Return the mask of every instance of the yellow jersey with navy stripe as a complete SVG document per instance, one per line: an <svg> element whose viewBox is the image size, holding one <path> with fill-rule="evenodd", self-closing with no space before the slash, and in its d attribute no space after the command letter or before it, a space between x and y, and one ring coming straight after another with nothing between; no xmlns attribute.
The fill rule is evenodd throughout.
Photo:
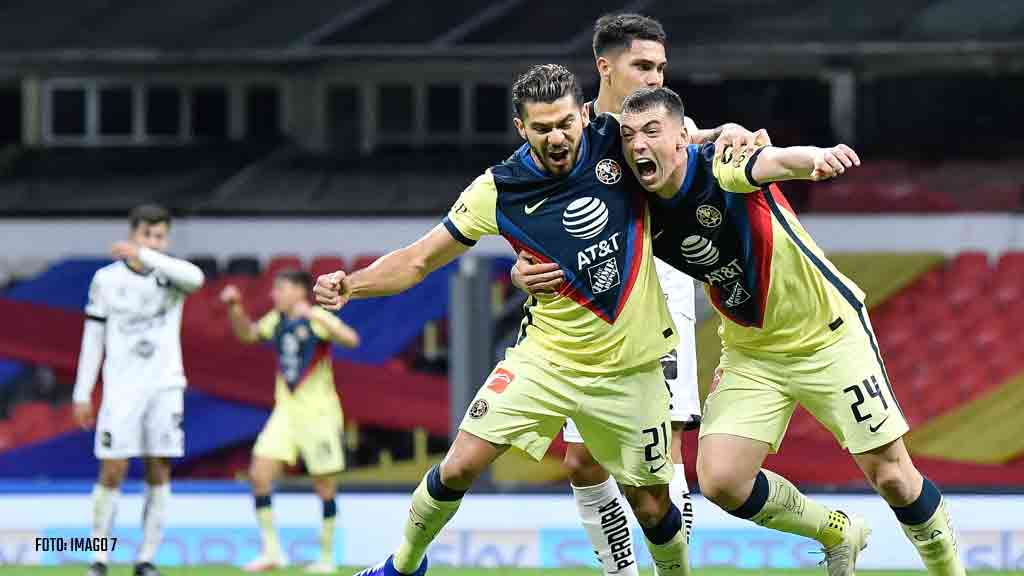
<svg viewBox="0 0 1024 576"><path fill-rule="evenodd" d="M516 251L530 252L539 262L557 262L565 273L566 283L558 295L529 296L516 349L568 368L587 373L611 373L624 371L658 359L677 345L678 337L660 288L652 256L649 212L645 193L628 169L622 154L617 119L605 114L591 122L583 131L576 165L569 175L552 178L537 166L525 144L506 161L487 170L462 193L443 223L457 240L471 246L484 235L502 235Z"/></svg>
<svg viewBox="0 0 1024 576"><path fill-rule="evenodd" d="M336 316L321 308L313 307L309 318L286 316L277 311L271 311L260 319L257 325L259 338L272 343L275 349L278 365L276 378L275 399L278 405L288 403L310 407L340 405L334 382L331 354L331 342L327 327L330 323L341 323Z"/></svg>
<svg viewBox="0 0 1024 576"><path fill-rule="evenodd" d="M686 177L677 195L670 199L656 199L651 206L655 232L654 254L674 267L703 282L709 299L723 319L720 333L724 346L753 351L799 353L822 349L838 340L840 327L847 322L859 322L865 293L852 281L841 273L827 258L801 224L777 185L764 186L752 180L752 168L763 147L748 157L734 157L730 148L716 161L713 144L689 145Z"/></svg>

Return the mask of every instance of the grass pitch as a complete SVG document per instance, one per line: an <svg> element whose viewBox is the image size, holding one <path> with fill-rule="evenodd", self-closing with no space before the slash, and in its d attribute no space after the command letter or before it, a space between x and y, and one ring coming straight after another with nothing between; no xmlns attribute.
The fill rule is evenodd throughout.
<svg viewBox="0 0 1024 576"><path fill-rule="evenodd" d="M479 568L460 568L436 567L429 570L429 576L601 576L597 569L580 568L571 569ZM695 576L821 576L825 574L824 569L816 570L767 570L761 571L724 568L706 568L694 570ZM0 576L83 576L86 566L41 567L30 566L0 566ZM166 576L240 576L245 573L235 566L203 566L199 567L166 568L161 571ZM857 571L866 576L922 576L927 573L921 571ZM1024 575L1024 571L972 571L970 576L1001 576ZM299 576L305 574L300 567L266 573L271 576ZM131 566L113 566L107 576L132 576ZM360 568L354 567L343 567L338 570L338 576L350 576ZM644 576L650 576L650 571L640 570Z"/></svg>

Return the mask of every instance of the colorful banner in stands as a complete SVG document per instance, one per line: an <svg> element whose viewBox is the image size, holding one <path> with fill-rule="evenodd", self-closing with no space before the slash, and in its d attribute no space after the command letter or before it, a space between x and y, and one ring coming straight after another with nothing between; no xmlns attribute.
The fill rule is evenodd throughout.
<svg viewBox="0 0 1024 576"><path fill-rule="evenodd" d="M595 566L593 554L577 521L574 503L568 496L480 495L468 498L459 513L431 550L432 563L465 566L553 567L579 565ZM167 522L166 537L156 561L165 566L217 563L243 564L258 553L258 536L253 523L251 498L244 494L188 494L176 494ZM820 559L814 544L803 539L766 530L735 519L698 497L695 504L697 522L691 545L691 560L695 567L727 565L749 568L784 568L813 567ZM85 494L24 494L0 496L0 564L56 564L87 561L87 554L37 550L37 538L82 536L88 533L89 496ZM1024 507L1024 495L1010 496L949 496L948 502L960 534L960 549L969 570L1024 570L1024 516L1014 512ZM407 507L407 495L347 494L339 497L339 518L336 557L345 565L366 565L380 561L394 550ZM825 504L863 515L875 531L858 567L874 569L921 569L920 563L889 510L879 498L863 496L819 496ZM320 505L312 495L276 495L275 512L284 545L294 563L311 562L315 554ZM134 494L122 497L118 518L123 524L115 533L120 540L111 557L117 563L131 563L140 539L141 496ZM635 545L642 566L651 564L638 529L634 529Z"/></svg>

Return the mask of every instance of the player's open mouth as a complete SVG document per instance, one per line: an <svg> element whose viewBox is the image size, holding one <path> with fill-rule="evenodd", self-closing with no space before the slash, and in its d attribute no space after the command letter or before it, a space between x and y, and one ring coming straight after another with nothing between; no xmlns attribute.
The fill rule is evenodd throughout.
<svg viewBox="0 0 1024 576"><path fill-rule="evenodd" d="M638 175L641 180L649 180L657 173L657 165L653 160L646 158L638 158L636 161L636 167Z"/></svg>
<svg viewBox="0 0 1024 576"><path fill-rule="evenodd" d="M548 155L552 162L560 164L568 158L569 152L568 148L556 151L549 151Z"/></svg>

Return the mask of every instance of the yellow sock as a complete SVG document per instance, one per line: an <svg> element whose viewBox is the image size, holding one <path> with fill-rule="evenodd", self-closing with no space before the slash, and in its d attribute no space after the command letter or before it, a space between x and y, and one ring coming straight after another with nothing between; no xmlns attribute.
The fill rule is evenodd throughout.
<svg viewBox="0 0 1024 576"><path fill-rule="evenodd" d="M749 518L753 522L769 528L814 539L821 543L824 547L829 548L841 542L849 525L849 520L845 514L833 511L803 495L794 485L784 478L768 470L762 470L755 482L753 498L757 492L767 490L767 496L762 508Z"/></svg>
<svg viewBox="0 0 1024 576"><path fill-rule="evenodd" d="M261 506L256 509L256 514L258 523L260 530L264 555L270 558L280 558L281 552L277 534L273 522L273 515L271 506Z"/></svg>
<svg viewBox="0 0 1024 576"><path fill-rule="evenodd" d="M436 491L451 491L441 485L436 465L420 483L413 494L408 518L405 525L403 541L394 556L393 563L396 570L404 574L413 574L419 567L428 547L440 531L455 514L461 502L461 498L452 500L438 500L431 496L428 485L440 486Z"/></svg>
<svg viewBox="0 0 1024 576"><path fill-rule="evenodd" d="M323 518L319 542L320 546L320 562L328 564L334 564L335 517Z"/></svg>
<svg viewBox="0 0 1024 576"><path fill-rule="evenodd" d="M657 545L646 539L647 546L656 569L656 576L687 576L691 575L688 559L688 549L687 538L685 529L681 529L672 539L663 544Z"/></svg>
<svg viewBox="0 0 1024 576"><path fill-rule="evenodd" d="M947 511L944 500L942 500L932 516L924 523L913 525L901 524L905 534L917 550L930 575L935 576L964 576L966 573L959 556L956 536Z"/></svg>

